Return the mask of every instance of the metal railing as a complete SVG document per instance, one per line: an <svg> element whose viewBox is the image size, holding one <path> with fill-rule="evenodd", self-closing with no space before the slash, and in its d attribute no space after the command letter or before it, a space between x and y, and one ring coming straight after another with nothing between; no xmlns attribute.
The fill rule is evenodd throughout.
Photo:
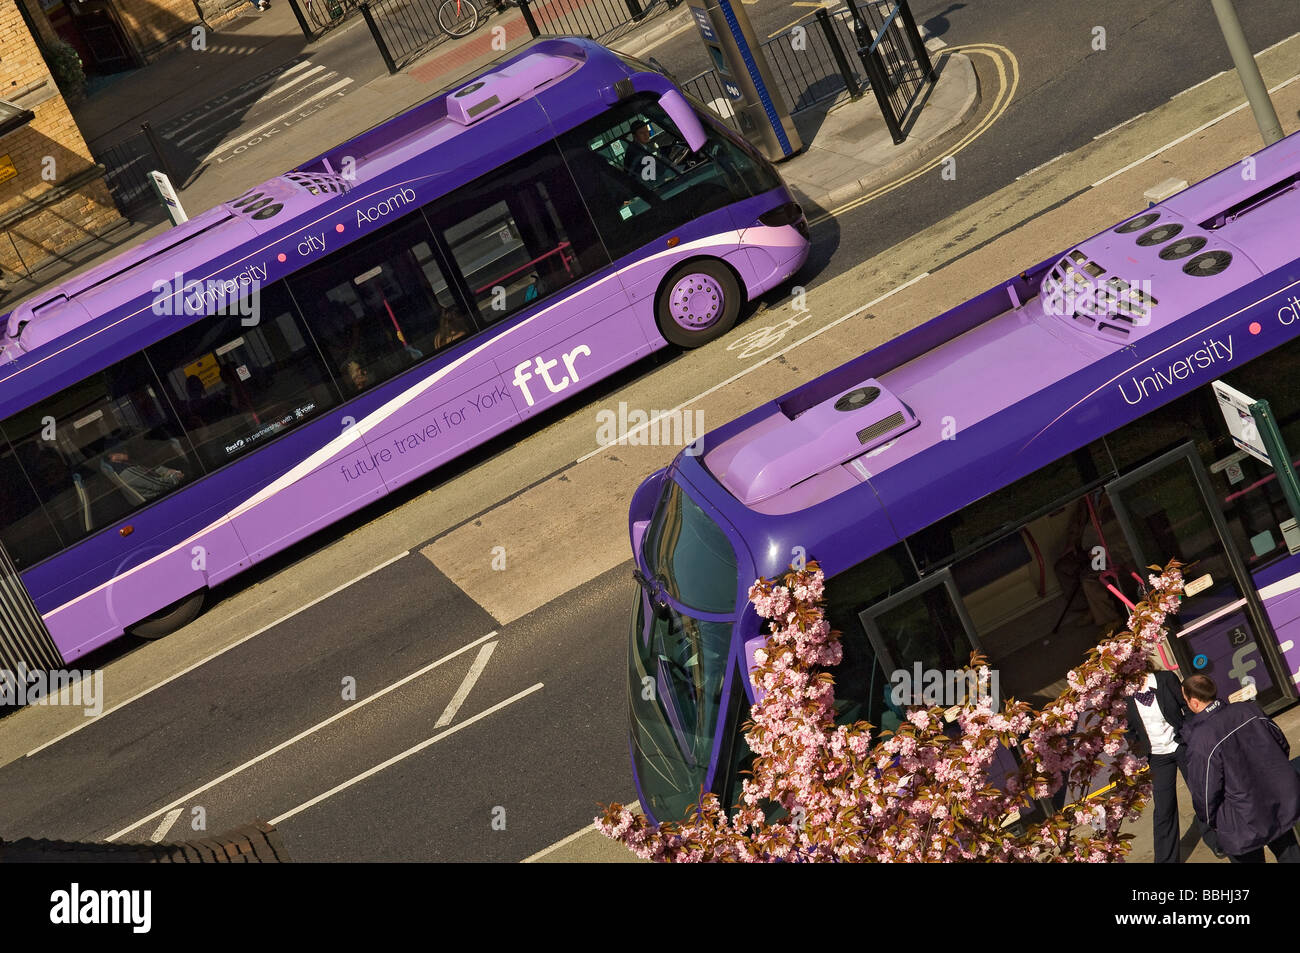
<svg viewBox="0 0 1300 953"><path fill-rule="evenodd" d="M141 124L141 131L108 147L90 146L94 160L104 166L106 183L120 212L126 217L131 218L142 209L156 204L156 195L148 175L151 170L163 171L179 187L182 181L168 155L166 148L149 123Z"/></svg>
<svg viewBox="0 0 1300 953"><path fill-rule="evenodd" d="M906 0L845 0L846 6L838 11L817 10L813 21L793 27L762 44L777 90L793 115L846 94L855 100L869 90L874 94L894 143L903 141L902 128L925 88L937 77ZM716 70L708 69L680 85L708 105L733 128L739 128Z"/></svg>
<svg viewBox="0 0 1300 953"><path fill-rule="evenodd" d="M12 676L24 669L29 671L62 669L64 661L23 583L4 546L0 543L0 677Z"/></svg>
<svg viewBox="0 0 1300 953"><path fill-rule="evenodd" d="M726 94L722 83L716 71L710 68L680 83L681 88L707 107L722 121L735 131L742 133L731 105L731 100Z"/></svg>
<svg viewBox="0 0 1300 953"><path fill-rule="evenodd" d="M359 9L390 73L397 73L401 67L453 37L438 24L438 10L445 0L362 0ZM479 19L477 29L485 21L492 6L490 0L475 0Z"/></svg>
<svg viewBox="0 0 1300 953"><path fill-rule="evenodd" d="M571 35L586 36L599 41L609 41L665 11L676 7L681 0L516 0L530 33L534 38L546 35Z"/></svg>

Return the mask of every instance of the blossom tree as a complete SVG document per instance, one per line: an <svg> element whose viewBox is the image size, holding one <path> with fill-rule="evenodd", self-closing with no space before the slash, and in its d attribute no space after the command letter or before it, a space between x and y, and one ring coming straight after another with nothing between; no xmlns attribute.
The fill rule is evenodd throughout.
<svg viewBox="0 0 1300 953"><path fill-rule="evenodd" d="M1068 677L1068 689L1040 711L1013 699L999 712L987 691L958 709L912 708L898 730L874 733L869 722L835 725L833 668L841 659L839 636L824 617L824 576L815 561L787 573L780 584L759 579L748 592L756 612L770 621L770 635L749 676L762 697L752 708L745 739L756 757L737 806L728 813L714 794L705 794L687 821L656 824L616 803L595 820L600 830L648 860L681 862L702 861L969 861L1102 862L1123 860L1132 836L1120 832L1123 822L1136 818L1151 794L1144 761L1130 753L1125 735L1127 697L1144 687L1148 659L1163 636L1166 615L1177 611L1183 587L1180 563L1152 567L1146 599L1129 614L1128 630L1108 637ZM1035 799L1055 796L1062 788L1079 793L1060 810L1032 824L1011 824ZM997 784L990 770L1001 746L1019 750L1019 768ZM1094 797L1086 795L1087 785L1109 763L1110 785ZM990 674L985 659L974 654L970 671L984 685Z"/></svg>

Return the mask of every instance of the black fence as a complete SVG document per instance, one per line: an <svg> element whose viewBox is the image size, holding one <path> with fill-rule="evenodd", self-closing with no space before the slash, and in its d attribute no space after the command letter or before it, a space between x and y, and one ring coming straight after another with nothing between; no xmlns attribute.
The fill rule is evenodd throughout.
<svg viewBox="0 0 1300 953"><path fill-rule="evenodd" d="M453 37L440 26L438 13L447 0L362 0L358 7L390 73L396 73L403 66ZM478 12L479 29L495 5L490 0L473 0Z"/></svg>
<svg viewBox="0 0 1300 953"><path fill-rule="evenodd" d="M599 41L609 41L666 10L676 7L681 0L516 0L531 34L534 38L545 35L571 35L586 36Z"/></svg>
<svg viewBox="0 0 1300 953"><path fill-rule="evenodd" d="M0 544L0 678L12 677L23 669L30 671L42 670L47 671L63 668L63 660L6 550Z"/></svg>
<svg viewBox="0 0 1300 953"><path fill-rule="evenodd" d="M301 31L307 40L314 40L360 15L358 0L288 0L289 5L297 20Z"/></svg>
<svg viewBox="0 0 1300 953"><path fill-rule="evenodd" d="M104 166L106 183L119 210L125 217L131 218L144 208L156 205L158 200L148 173L155 170L166 173L177 188L184 182L168 153L168 149L146 121L141 127L141 131L108 147L91 146L91 151L96 161Z"/></svg>
<svg viewBox="0 0 1300 953"><path fill-rule="evenodd" d="M902 129L925 88L935 79L935 73L906 0L883 2L847 0L845 8L832 12L820 8L812 21L789 29L762 44L776 88L793 114L846 94L856 100L868 90L873 91L895 144L904 140ZM715 70L706 70L681 85L703 102L711 104L724 122L737 129L737 124Z"/></svg>
<svg viewBox="0 0 1300 953"><path fill-rule="evenodd" d="M716 70L708 69L679 84L684 90L706 105L726 124L736 132L743 134L731 105L732 100L727 96Z"/></svg>

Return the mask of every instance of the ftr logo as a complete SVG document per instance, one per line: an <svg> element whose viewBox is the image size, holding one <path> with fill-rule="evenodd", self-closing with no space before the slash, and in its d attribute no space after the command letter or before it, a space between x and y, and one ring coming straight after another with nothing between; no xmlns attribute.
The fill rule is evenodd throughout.
<svg viewBox="0 0 1300 953"><path fill-rule="evenodd" d="M533 406L535 402L528 383L536 377L541 379L551 394L559 393L568 387L571 382L578 382L580 378L575 365L576 358L580 355L591 357L591 351L586 345L581 344L566 353L559 359L547 360L541 356L521 362L516 367L512 384L520 389L528 406ZM551 369L556 367L562 362L569 373L556 381L551 374ZM535 369L535 374L528 369Z"/></svg>

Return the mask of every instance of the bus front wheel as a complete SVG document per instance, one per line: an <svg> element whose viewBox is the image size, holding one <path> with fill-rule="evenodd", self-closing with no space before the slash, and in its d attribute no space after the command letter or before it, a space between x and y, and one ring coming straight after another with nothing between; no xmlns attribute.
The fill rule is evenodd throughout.
<svg viewBox="0 0 1300 953"><path fill-rule="evenodd" d="M663 285L657 307L657 321L662 334L670 343L686 348L698 347L723 335L736 323L742 301L740 287L733 272L720 261L703 259L684 263L672 272Z"/></svg>
<svg viewBox="0 0 1300 953"><path fill-rule="evenodd" d="M197 592L174 603L127 629L128 634L147 640L154 640L169 634L187 624L197 617L203 606L207 590L202 589Z"/></svg>

